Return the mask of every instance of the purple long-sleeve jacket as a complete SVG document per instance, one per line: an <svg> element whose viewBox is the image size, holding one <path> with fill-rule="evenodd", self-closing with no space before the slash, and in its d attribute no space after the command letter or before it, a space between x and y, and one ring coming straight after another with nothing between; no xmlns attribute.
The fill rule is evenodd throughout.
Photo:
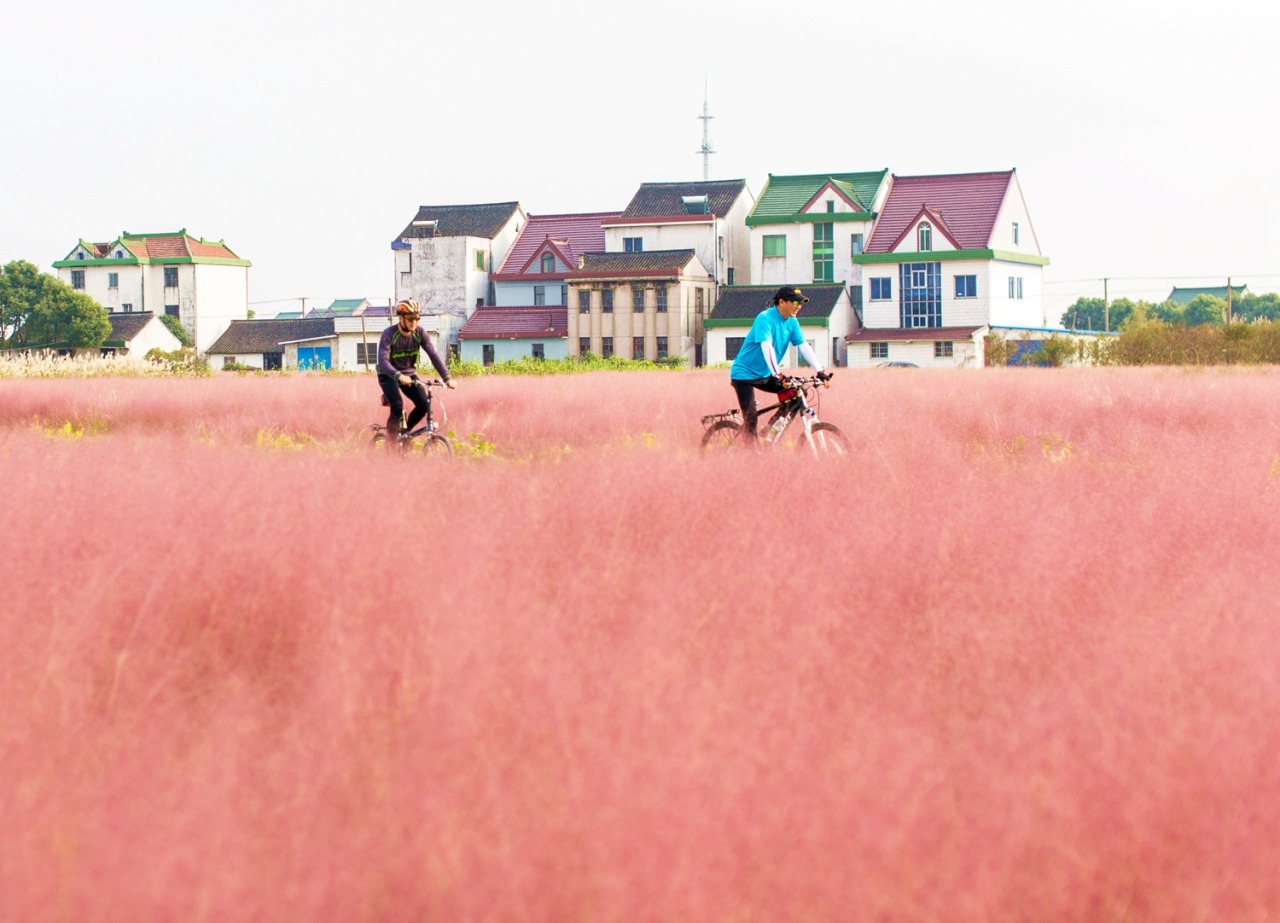
<svg viewBox="0 0 1280 923"><path fill-rule="evenodd" d="M395 379L401 374L412 374L416 372L416 364L419 352L424 350L442 380L449 381L449 375L446 366L435 350L430 339L420 328L416 328L409 334L403 333L397 323L383 331L379 340L376 368L379 374Z"/></svg>

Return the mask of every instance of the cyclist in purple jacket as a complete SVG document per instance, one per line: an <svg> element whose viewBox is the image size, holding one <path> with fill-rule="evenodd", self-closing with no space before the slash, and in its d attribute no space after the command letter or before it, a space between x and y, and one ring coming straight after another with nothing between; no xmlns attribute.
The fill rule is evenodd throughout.
<svg viewBox="0 0 1280 923"><path fill-rule="evenodd" d="M392 448L396 444L395 434L402 432L403 405L402 394L408 396L415 406L405 422L406 431L412 430L427 413L427 390L418 382L416 364L420 351L425 351L441 380L451 389L456 387L430 339L418 325L422 313L416 300L406 299L396 305L397 324L384 330L379 341L377 359L377 378L389 407L387 446Z"/></svg>

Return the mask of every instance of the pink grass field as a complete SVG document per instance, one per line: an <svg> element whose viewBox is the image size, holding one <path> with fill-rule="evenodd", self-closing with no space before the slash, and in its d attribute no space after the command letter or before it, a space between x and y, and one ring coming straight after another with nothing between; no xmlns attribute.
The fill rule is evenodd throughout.
<svg viewBox="0 0 1280 923"><path fill-rule="evenodd" d="M446 464L367 449L368 425L382 416L370 378L332 376L0 381L0 639L0 920L162 920L684 920L1266 920L1280 916L1280 426L1280 370L840 370L821 411L852 438L851 457L820 460L777 453L699 457L700 415L733 406L726 370L467 379L445 397L460 456Z"/></svg>

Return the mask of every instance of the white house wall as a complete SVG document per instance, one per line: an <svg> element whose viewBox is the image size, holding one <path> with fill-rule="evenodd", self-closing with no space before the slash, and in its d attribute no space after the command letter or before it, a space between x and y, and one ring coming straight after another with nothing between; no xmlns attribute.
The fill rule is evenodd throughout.
<svg viewBox="0 0 1280 923"><path fill-rule="evenodd" d="M545 306L564 306L567 287L563 281L554 279L543 282L495 282L495 305L502 307L516 307L531 306L535 304L534 295L534 286L543 286L545 295Z"/></svg>
<svg viewBox="0 0 1280 923"><path fill-rule="evenodd" d="M567 338L554 336L541 340L531 338L475 340L469 339L461 341L461 357L464 361L483 362L485 345L494 347L494 361L498 363L532 357L532 345L540 342L543 346L543 358L550 360L565 359L568 355Z"/></svg>
<svg viewBox="0 0 1280 923"><path fill-rule="evenodd" d="M887 340L887 356L872 358L870 343L862 340L848 345L848 367L853 368L872 368L887 362L908 362L923 368L981 367L983 363L982 345L971 339L953 339L953 356L935 358L933 341L911 341Z"/></svg>
<svg viewBox="0 0 1280 923"><path fill-rule="evenodd" d="M748 284L750 271L750 237L744 221L750 207L750 196L740 195L726 218L705 222L680 222L665 224L610 225L605 227L605 251L610 252L625 252L624 238L641 237L644 251L693 249L700 261L712 274L719 284L728 284L729 268L734 269L734 285ZM722 255L719 242L721 237L724 241Z"/></svg>
<svg viewBox="0 0 1280 923"><path fill-rule="evenodd" d="M196 349L203 353L228 329L232 320L243 320L248 318L248 267L198 264L179 266L180 317L192 336ZM184 269L195 277L189 288L183 285ZM187 318L194 318L194 332L187 323ZM154 313L163 314L166 308L162 305ZM160 291L164 293L162 273Z"/></svg>
<svg viewBox="0 0 1280 923"><path fill-rule="evenodd" d="M786 284L800 285L813 284L813 225L808 223L766 224L750 228L750 259L752 278L751 284L780 286ZM833 260L833 282L842 282L851 285L861 284L864 276L864 267L852 261L852 235L861 233L864 247L872 226L870 222L833 222L833 242L835 249ZM764 237L779 235L786 237L786 257L771 257L767 259L763 256Z"/></svg>
<svg viewBox="0 0 1280 923"><path fill-rule="evenodd" d="M133 357L145 356L147 352L154 348L167 352L175 351L181 348L181 343L165 325L157 317L153 317L133 339L127 346L128 354Z"/></svg>
<svg viewBox="0 0 1280 923"><path fill-rule="evenodd" d="M470 237L408 238L409 250L396 250L396 276L395 296L397 300L412 298L419 302L424 314L470 316L478 303L487 303L490 268L495 265L489 239ZM476 251L484 254L484 270L476 267Z"/></svg>
<svg viewBox="0 0 1280 923"><path fill-rule="evenodd" d="M704 362L709 365L728 364L727 351L727 340L734 337L745 338L751 328L749 324L739 327L712 327L707 330L704 345ZM804 326L801 334L825 368L831 368L844 363L832 360L833 348L832 334L829 327ZM779 361L780 368L804 369L798 349L789 346ZM836 355L842 356L844 351L842 343L835 347Z"/></svg>

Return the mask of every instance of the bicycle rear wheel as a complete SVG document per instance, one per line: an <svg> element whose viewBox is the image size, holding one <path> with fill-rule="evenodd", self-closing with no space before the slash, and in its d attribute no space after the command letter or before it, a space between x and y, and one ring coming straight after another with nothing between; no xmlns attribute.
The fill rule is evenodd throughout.
<svg viewBox="0 0 1280 923"><path fill-rule="evenodd" d="M722 451L733 445L738 438L741 425L731 420L720 420L712 425L705 433L701 442L701 451L705 452Z"/></svg>
<svg viewBox="0 0 1280 923"><path fill-rule="evenodd" d="M810 447L816 455L848 456L851 452L851 445L847 436L833 424L822 422L812 425Z"/></svg>
<svg viewBox="0 0 1280 923"><path fill-rule="evenodd" d="M431 433L426 438L422 446L424 454L429 457L442 458L452 458L453 454L452 448L447 438L437 433Z"/></svg>

